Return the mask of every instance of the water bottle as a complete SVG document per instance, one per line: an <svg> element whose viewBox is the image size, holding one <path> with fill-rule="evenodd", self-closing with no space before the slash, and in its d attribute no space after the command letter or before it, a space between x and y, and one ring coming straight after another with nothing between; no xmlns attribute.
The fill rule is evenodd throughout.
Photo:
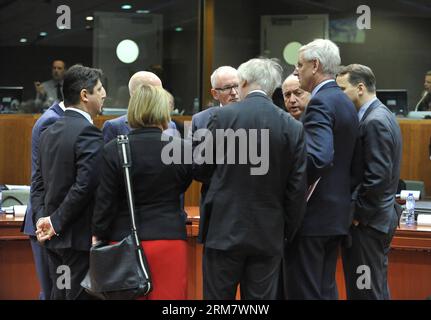
<svg viewBox="0 0 431 320"><path fill-rule="evenodd" d="M414 197L412 193L409 193L409 194L406 199L406 204L407 214L405 223L409 226L414 225L415 221L415 217L414 213L415 207L415 201Z"/></svg>
<svg viewBox="0 0 431 320"><path fill-rule="evenodd" d="M195 97L197 98L194 98L193 103L193 114L198 113L199 111L199 98Z"/></svg>

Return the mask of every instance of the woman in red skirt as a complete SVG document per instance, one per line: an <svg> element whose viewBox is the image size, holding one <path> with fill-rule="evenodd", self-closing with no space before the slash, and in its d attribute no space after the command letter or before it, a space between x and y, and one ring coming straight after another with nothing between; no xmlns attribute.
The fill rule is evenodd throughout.
<svg viewBox="0 0 431 320"><path fill-rule="evenodd" d="M191 164L164 164L162 150L169 144L168 148L174 147L184 151L184 141L178 138L162 139L163 132L167 127L170 120L169 100L167 92L160 86L140 85L132 94L128 109L128 125L133 129L129 134L129 138L132 162L131 172L135 204L135 212L138 232L149 266L153 283L153 290L145 299L186 299L187 277L186 215L180 205L180 196L187 189L191 182ZM120 241L130 233L130 218L126 198L126 191L120 157L117 150L116 139L105 145L101 170L101 178L97 193L93 218L92 229L95 240Z"/></svg>

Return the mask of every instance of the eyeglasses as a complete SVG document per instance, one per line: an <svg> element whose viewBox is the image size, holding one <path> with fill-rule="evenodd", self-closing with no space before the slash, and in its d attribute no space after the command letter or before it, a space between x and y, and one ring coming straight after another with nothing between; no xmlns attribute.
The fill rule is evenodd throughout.
<svg viewBox="0 0 431 320"><path fill-rule="evenodd" d="M232 89L235 89L235 91L238 91L239 86L238 84L234 84L236 85L227 86L223 88L214 88L215 90L220 91L224 93L229 92L231 92Z"/></svg>

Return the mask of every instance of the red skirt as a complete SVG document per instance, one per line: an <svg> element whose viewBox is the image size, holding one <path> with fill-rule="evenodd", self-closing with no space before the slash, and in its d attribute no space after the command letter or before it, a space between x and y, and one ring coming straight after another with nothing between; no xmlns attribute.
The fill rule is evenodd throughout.
<svg viewBox="0 0 431 320"><path fill-rule="evenodd" d="M141 242L147 259L151 274L153 286L153 291L147 296L137 300L185 300L187 297L187 242L184 240L150 240Z"/></svg>

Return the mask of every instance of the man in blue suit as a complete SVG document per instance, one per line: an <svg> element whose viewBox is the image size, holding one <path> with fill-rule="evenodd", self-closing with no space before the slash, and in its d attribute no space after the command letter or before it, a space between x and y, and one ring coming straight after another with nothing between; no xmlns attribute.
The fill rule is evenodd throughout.
<svg viewBox="0 0 431 320"><path fill-rule="evenodd" d="M286 248L286 291L288 299L337 299L338 295L335 279L337 257L340 244L348 234L352 219L350 212L350 203L351 199L350 186L351 163L358 133L358 119L354 105L338 86L334 79L341 61L338 47L329 40L318 39L300 48L298 64L294 72L299 78L302 89L311 92L311 99L307 107L303 123L305 129L307 149L307 173L308 185L315 187L314 192L308 195L307 209L302 226L296 238Z"/></svg>
<svg viewBox="0 0 431 320"><path fill-rule="evenodd" d="M33 212L31 206L31 202L29 201L23 225L23 230L24 234L29 235L38 278L42 290L40 294L40 299L42 300L49 299L51 294L52 282L49 276L46 251L45 247L39 245L35 233L35 229L33 223ZM42 132L64 115L65 107L63 102L58 103L56 102L37 120L32 130L32 152L31 159L32 179L32 183L30 192L32 193L33 189L34 177L36 170L38 154L39 154L39 140Z"/></svg>
<svg viewBox="0 0 431 320"><path fill-rule="evenodd" d="M119 135L124 135L128 134L131 130L127 122L127 114L122 116L111 120L106 121L103 126L102 130L104 142L107 143L115 138ZM149 85L158 86L162 87L162 83L159 77L155 74L151 72L145 71L139 71L133 75L129 81L129 92L131 97L133 93L139 86L144 84ZM165 133L169 135L176 135L176 124L171 120Z"/></svg>

